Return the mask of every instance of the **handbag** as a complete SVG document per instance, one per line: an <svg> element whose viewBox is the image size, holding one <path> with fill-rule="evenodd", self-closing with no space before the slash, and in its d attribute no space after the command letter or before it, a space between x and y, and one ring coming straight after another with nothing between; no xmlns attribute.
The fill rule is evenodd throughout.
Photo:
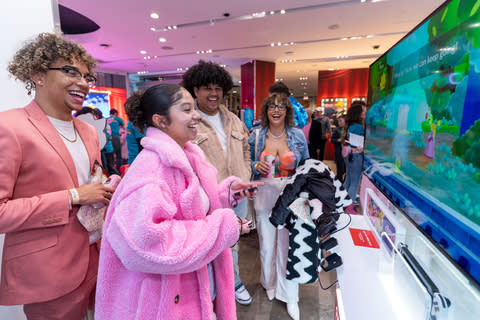
<svg viewBox="0 0 480 320"><path fill-rule="evenodd" d="M351 147L348 145L343 145L342 148L342 157L346 158L347 157L351 154Z"/></svg>
<svg viewBox="0 0 480 320"><path fill-rule="evenodd" d="M262 185L257 187L258 189L254 201L254 217L255 219L258 212L267 212L269 213L274 206L279 196L286 184L286 178L262 178L261 180L265 183ZM255 145L255 158L258 152L258 142L260 129L256 129L255 132L256 136ZM253 171L252 173L252 179L253 177Z"/></svg>

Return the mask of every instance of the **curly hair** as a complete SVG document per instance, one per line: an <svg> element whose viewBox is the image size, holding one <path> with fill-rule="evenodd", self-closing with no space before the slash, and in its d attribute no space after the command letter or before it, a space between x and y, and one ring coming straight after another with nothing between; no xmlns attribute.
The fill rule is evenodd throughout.
<svg viewBox="0 0 480 320"><path fill-rule="evenodd" d="M134 92L133 92L129 98L125 101L124 106L125 111L129 120L129 121L133 122L134 117L135 119L136 112L135 108L140 104L141 99L144 92L143 90L139 90Z"/></svg>
<svg viewBox="0 0 480 320"><path fill-rule="evenodd" d="M64 39L58 35L47 33L41 33L34 39L27 42L22 48L18 50L9 64L7 69L12 76L24 83L29 96L35 88L35 84L30 77L37 73L46 72L53 63L60 59L73 63L73 58L79 62L86 65L89 73L94 74L93 69L96 65L95 59L91 57L81 45Z"/></svg>
<svg viewBox="0 0 480 320"><path fill-rule="evenodd" d="M285 127L295 127L294 118L294 113L292 105L288 97L284 94L273 94L272 96L268 97L263 101L261 109L261 126L264 128L269 126L268 111L268 105L275 104L279 103L287 105L285 120Z"/></svg>
<svg viewBox="0 0 480 320"><path fill-rule="evenodd" d="M182 80L182 84L185 89L195 98L194 87L199 88L202 86L207 86L210 84L214 84L219 85L222 89L224 94L231 90L233 86L232 77L224 68L217 64L212 62L206 62L202 60L199 60L198 64L195 65L188 69L188 71L183 74Z"/></svg>

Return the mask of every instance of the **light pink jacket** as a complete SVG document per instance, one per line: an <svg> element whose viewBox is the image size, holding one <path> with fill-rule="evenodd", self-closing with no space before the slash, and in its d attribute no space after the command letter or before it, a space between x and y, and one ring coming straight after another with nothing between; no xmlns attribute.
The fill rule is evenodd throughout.
<svg viewBox="0 0 480 320"><path fill-rule="evenodd" d="M95 320L118 319L163 319L167 320L184 319L213 319L213 308L209 290L208 263L213 262L216 291L216 314L219 319L236 319L232 258L230 248L239 238L237 219L228 203L228 190L231 182L238 178L231 177L218 184L216 180L217 172L206 160L200 148L188 142L184 150L166 134L156 128L149 128L145 137L142 141L143 149L116 190L108 210L101 250L96 299ZM206 216L202 212L203 205L199 190L201 184L210 200L210 209Z"/></svg>

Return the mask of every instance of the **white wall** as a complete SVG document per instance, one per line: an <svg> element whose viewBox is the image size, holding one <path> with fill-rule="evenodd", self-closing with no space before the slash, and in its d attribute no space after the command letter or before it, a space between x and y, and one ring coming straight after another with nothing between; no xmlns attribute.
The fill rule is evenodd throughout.
<svg viewBox="0 0 480 320"><path fill-rule="evenodd" d="M26 93L23 83L10 78L9 74L6 70L8 63L12 58L14 54L22 45L27 40L32 38L37 34L41 32L54 32L56 24L58 27L58 21L56 18L57 24L54 23L54 16L58 18L58 7L57 0L2 0L0 6L0 37L2 44L2 50L0 50L0 83L1 93L0 111L23 106L27 104L31 99ZM0 319L17 320L21 320L26 319L21 306L8 307L0 306ZM0 235L0 251L3 250L4 235Z"/></svg>

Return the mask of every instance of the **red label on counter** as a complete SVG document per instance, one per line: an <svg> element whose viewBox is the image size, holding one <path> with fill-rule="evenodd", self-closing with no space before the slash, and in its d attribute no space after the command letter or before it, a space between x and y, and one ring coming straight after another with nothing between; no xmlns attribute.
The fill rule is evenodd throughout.
<svg viewBox="0 0 480 320"><path fill-rule="evenodd" d="M349 228L351 235L353 241L356 246L361 246L373 248L379 248L379 245L372 231L363 229L359 229Z"/></svg>

